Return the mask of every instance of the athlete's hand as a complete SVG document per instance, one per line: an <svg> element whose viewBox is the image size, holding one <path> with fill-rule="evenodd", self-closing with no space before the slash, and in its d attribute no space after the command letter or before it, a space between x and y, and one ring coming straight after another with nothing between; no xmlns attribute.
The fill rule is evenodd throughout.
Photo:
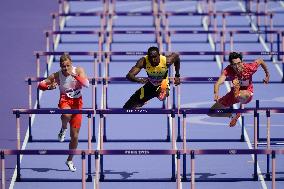
<svg viewBox="0 0 284 189"><path fill-rule="evenodd" d="M139 78L139 83L144 84L146 84L148 82L148 78Z"/></svg>
<svg viewBox="0 0 284 189"><path fill-rule="evenodd" d="M176 77L175 76L174 81L175 86L180 85L180 77Z"/></svg>
<svg viewBox="0 0 284 189"><path fill-rule="evenodd" d="M266 76L263 80L264 83L267 84L269 83L270 77L271 76L267 75Z"/></svg>
<svg viewBox="0 0 284 189"><path fill-rule="evenodd" d="M57 88L56 87L59 85L55 82L53 83L52 83L48 86L48 90L52 90Z"/></svg>
<svg viewBox="0 0 284 189"><path fill-rule="evenodd" d="M216 103L219 99L219 95L218 94L214 94L214 101L216 101Z"/></svg>
<svg viewBox="0 0 284 189"><path fill-rule="evenodd" d="M72 76L75 77L77 75L71 71L73 70L71 69L66 71L68 72L67 73Z"/></svg>
<svg viewBox="0 0 284 189"><path fill-rule="evenodd" d="M235 87L239 87L240 83L238 79L234 79L232 82L234 86Z"/></svg>

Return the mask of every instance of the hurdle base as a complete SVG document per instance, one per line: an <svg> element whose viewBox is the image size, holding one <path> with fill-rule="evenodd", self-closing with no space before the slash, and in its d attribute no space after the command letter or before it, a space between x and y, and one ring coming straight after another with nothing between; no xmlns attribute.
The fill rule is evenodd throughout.
<svg viewBox="0 0 284 189"><path fill-rule="evenodd" d="M176 182L175 178L173 181L172 178L160 178L148 179L144 178L146 179L104 179L99 181L102 182Z"/></svg>
<svg viewBox="0 0 284 189"><path fill-rule="evenodd" d="M179 135L176 140L176 142L182 142L182 139Z"/></svg>
<svg viewBox="0 0 284 189"><path fill-rule="evenodd" d="M94 135L91 139L91 142L96 142L96 137Z"/></svg>
<svg viewBox="0 0 284 189"><path fill-rule="evenodd" d="M102 182L105 180L105 175L104 174L100 174L100 176L99 181Z"/></svg>
<svg viewBox="0 0 284 189"><path fill-rule="evenodd" d="M186 142L241 142L241 139L186 139Z"/></svg>
<svg viewBox="0 0 284 189"><path fill-rule="evenodd" d="M104 141L105 142L171 142L167 139L106 139L108 140Z"/></svg>
<svg viewBox="0 0 284 189"><path fill-rule="evenodd" d="M56 139L33 139L32 142L39 142L43 143L46 142L56 143L60 142ZM88 142L88 140L86 139L79 139L78 142ZM66 139L61 143L64 143L68 142L69 144L70 140L71 139Z"/></svg>
<svg viewBox="0 0 284 189"><path fill-rule="evenodd" d="M82 182L82 179L69 179L49 178L51 179L47 178L20 178L19 181L17 177L16 182ZM88 178L87 177L86 182L91 182L93 181L88 179L90 178Z"/></svg>
<svg viewBox="0 0 284 189"><path fill-rule="evenodd" d="M30 136L29 135L28 142L33 142L33 138L34 137Z"/></svg>
<svg viewBox="0 0 284 189"><path fill-rule="evenodd" d="M245 138L243 134L242 133L240 140L241 142L245 142Z"/></svg>
<svg viewBox="0 0 284 189"><path fill-rule="evenodd" d="M254 178L214 178L200 179L196 178L195 181L196 182L233 182L248 181L254 181ZM189 178L182 178L182 182L191 182L191 179Z"/></svg>
<svg viewBox="0 0 284 189"><path fill-rule="evenodd" d="M253 178L254 181L258 181L259 179L258 174L252 174Z"/></svg>
<svg viewBox="0 0 284 189"><path fill-rule="evenodd" d="M87 177L86 182L92 182L92 176L91 175L87 175L89 176Z"/></svg>
<svg viewBox="0 0 284 189"><path fill-rule="evenodd" d="M266 173L265 176L265 180L270 181L271 179L270 173Z"/></svg>

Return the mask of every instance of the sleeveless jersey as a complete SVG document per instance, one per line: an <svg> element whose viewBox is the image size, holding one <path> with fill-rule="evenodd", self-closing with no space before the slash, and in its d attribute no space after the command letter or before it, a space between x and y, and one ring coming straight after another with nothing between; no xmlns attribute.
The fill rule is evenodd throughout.
<svg viewBox="0 0 284 189"><path fill-rule="evenodd" d="M70 75L66 77L66 75L65 77L61 71L59 71L59 86L60 94L65 94L70 98L78 98L82 96L81 93L82 86L79 83L74 77ZM75 75L76 74L75 69L76 71L76 67L73 67L72 71Z"/></svg>
<svg viewBox="0 0 284 189"><path fill-rule="evenodd" d="M148 55L145 56L146 62L146 68L145 68L150 82L154 85L156 86L160 85L163 79L167 79L168 77L168 68L166 64L166 57L161 55L160 56L160 62L158 66L152 66L148 58Z"/></svg>

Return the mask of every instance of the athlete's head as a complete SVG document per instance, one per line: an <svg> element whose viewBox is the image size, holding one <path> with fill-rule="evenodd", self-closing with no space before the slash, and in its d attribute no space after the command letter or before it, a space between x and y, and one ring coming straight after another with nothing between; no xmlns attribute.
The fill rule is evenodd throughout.
<svg viewBox="0 0 284 189"><path fill-rule="evenodd" d="M71 73L72 71L72 62L71 58L69 54L63 54L62 56L61 54L60 60L60 64L61 70L63 74Z"/></svg>
<svg viewBox="0 0 284 189"><path fill-rule="evenodd" d="M242 54L235 52L231 52L229 55L229 59L230 65L235 71L235 72L239 73L242 72L243 69Z"/></svg>
<svg viewBox="0 0 284 189"><path fill-rule="evenodd" d="M159 49L156 47L153 46L149 48L147 53L148 57L148 58L150 62L153 66L157 66L159 64L160 60L160 56Z"/></svg>

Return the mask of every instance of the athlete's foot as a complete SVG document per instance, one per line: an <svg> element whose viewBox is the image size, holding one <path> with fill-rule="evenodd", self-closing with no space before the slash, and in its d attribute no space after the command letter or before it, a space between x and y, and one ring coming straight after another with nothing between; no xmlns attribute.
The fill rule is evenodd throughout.
<svg viewBox="0 0 284 189"><path fill-rule="evenodd" d="M66 161L65 163L68 167L70 171L75 172L76 171L76 167L74 165L72 161Z"/></svg>
<svg viewBox="0 0 284 189"><path fill-rule="evenodd" d="M58 135L58 139L60 142L64 142L65 138L65 136L67 129L64 129L62 127Z"/></svg>
<svg viewBox="0 0 284 189"><path fill-rule="evenodd" d="M232 118L229 125L230 127L234 127L236 124L238 119L241 115L241 113L238 113L233 117Z"/></svg>

